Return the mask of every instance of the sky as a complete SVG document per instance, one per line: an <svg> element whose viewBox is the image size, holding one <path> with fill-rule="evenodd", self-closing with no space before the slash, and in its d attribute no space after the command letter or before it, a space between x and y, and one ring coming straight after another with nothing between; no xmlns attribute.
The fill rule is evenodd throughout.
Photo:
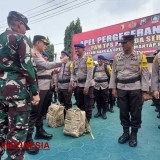
<svg viewBox="0 0 160 160"><path fill-rule="evenodd" d="M138 1L132 0L0 0L0 33L2 33L7 28L7 24L6 19L9 11L17 11L24 14L28 19L29 23L28 24L31 29L26 35L31 37L32 39L34 35L41 35L48 36L50 40L54 45L55 51L59 57L60 53L64 48L63 41L64 43L64 35L66 27L70 24L71 21L76 21L77 18L80 18L82 28L82 32L84 32L112 25L147 16L154 14L160 13L160 0L136 0Z"/></svg>

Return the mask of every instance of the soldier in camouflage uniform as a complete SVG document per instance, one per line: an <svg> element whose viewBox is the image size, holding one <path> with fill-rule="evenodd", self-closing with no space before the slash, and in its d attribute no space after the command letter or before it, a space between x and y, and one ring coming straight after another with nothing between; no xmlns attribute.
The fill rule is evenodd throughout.
<svg viewBox="0 0 160 160"><path fill-rule="evenodd" d="M7 18L8 24L10 28L0 35L0 160L5 148L1 148L1 144L4 142L8 143L13 142L13 143L17 142L25 142L28 130L28 123L31 107L31 97L32 99L32 103L35 105L39 103L39 97L34 68L31 61L30 53L30 48L28 45L24 35L29 28L27 24L28 20L25 16L15 11L11 11ZM7 153L8 155L7 160L24 160L24 151L22 147L19 148L10 148L12 149L7 148Z"/></svg>
<svg viewBox="0 0 160 160"><path fill-rule="evenodd" d="M98 111L94 117L96 118L102 116L103 119L107 119L107 115L106 114L108 107L108 99L109 89L108 91L109 79L110 75L109 74L109 69L106 64L105 66L104 60L105 62L105 57L102 55L98 55L98 64L94 69L93 76L95 83L94 90L95 100L97 104L97 109Z"/></svg>
<svg viewBox="0 0 160 160"><path fill-rule="evenodd" d="M120 109L120 116L121 124L123 127L123 132L125 132L119 137L118 142L121 144L126 143L129 139L129 146L133 147L137 146L137 134L138 130L141 126L141 114L143 102L144 101L149 99L149 93L148 95L149 87L149 73L147 60L145 55L141 53L134 50L134 35L127 35L122 37L124 38L119 42L122 44L123 52L119 53L115 56L113 61L111 77L109 87L112 88L112 93L115 97L117 94L118 98L117 103ZM131 126L131 136L129 130Z"/></svg>
<svg viewBox="0 0 160 160"><path fill-rule="evenodd" d="M85 56L84 54L84 50L85 46L82 44L75 44L74 47L75 47L75 51L78 57L76 59L73 64L73 71L71 77L72 87L75 88L73 87L77 86L76 90L77 92L77 105L80 109L85 111L86 113L86 117L88 121L89 122L92 116L92 108L94 101L94 96L93 92L94 90L93 69L94 67L92 58L90 57L92 56Z"/></svg>
<svg viewBox="0 0 160 160"><path fill-rule="evenodd" d="M57 92L58 90L58 99L61 104L64 105L66 110L67 110L72 107L71 96L72 98L72 86L70 80L73 64L68 59L68 62L67 63L63 63L60 69L60 71L57 75L55 80L56 88ZM62 51L61 54L61 58L66 57L64 56L70 57L67 51Z"/></svg>

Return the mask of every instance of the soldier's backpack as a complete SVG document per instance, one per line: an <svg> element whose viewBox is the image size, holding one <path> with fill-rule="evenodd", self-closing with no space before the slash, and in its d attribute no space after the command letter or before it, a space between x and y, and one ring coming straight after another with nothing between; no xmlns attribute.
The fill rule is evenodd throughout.
<svg viewBox="0 0 160 160"><path fill-rule="evenodd" d="M51 104L48 109L48 111L46 119L47 125L51 127L59 127L64 125L64 106L63 106L59 104Z"/></svg>
<svg viewBox="0 0 160 160"><path fill-rule="evenodd" d="M70 108L72 109L68 109L66 113L65 122L63 133L66 135L69 135L74 137L78 137L84 134L85 133L86 119L86 115L85 111L83 111L78 108Z"/></svg>
<svg viewBox="0 0 160 160"><path fill-rule="evenodd" d="M109 74L108 68L106 64L104 64L104 70L108 78L108 83L110 79L110 72ZM93 73L93 78L94 80L94 76L97 68L97 64L94 68Z"/></svg>

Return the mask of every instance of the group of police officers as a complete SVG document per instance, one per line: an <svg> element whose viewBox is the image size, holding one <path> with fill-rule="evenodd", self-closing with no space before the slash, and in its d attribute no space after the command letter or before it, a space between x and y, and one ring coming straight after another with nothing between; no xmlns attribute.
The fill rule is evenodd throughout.
<svg viewBox="0 0 160 160"><path fill-rule="evenodd" d="M27 24L28 22L27 18L22 14L15 11L11 11L7 18L9 29L0 35L0 159L6 149L2 147L2 142L33 142L32 136L35 125L36 129L35 139L51 139L53 135L46 132L43 127L43 119L47 111L47 107L49 106L49 97L52 77L50 70L54 68L55 80L55 89L58 93L58 99L60 103L64 105L66 110L72 107L71 99L73 90L76 90L77 107L86 112L86 118L89 124L92 114L92 110L95 101L97 105L97 112L94 117L101 117L106 120L107 116L106 114L107 110L113 111L113 99L112 95L117 98L117 104L120 109L120 119L123 130L123 134L119 137L118 142L123 144L129 141L129 146L133 147L137 146L137 136L138 130L141 126L141 114L143 102L150 99L149 93L149 83L150 73L149 73L146 55L134 50L134 35L125 35L119 42L122 46L123 51L117 54L113 59L112 70L105 57L101 55L98 56L98 65L94 65L92 57L84 54L85 46L82 44L74 44L74 47L77 57L73 62L69 61L70 56L67 51L61 51L61 63L51 62L47 61L44 57L46 56L44 53L46 48L49 43L45 37L40 35L34 36L33 43L33 49L32 54L27 42L27 38L25 35L26 30L30 29ZM151 85L152 90L156 99L159 99L159 83L160 79L159 74L160 58L160 54L157 54L154 59L152 72ZM24 148L7 148L7 160L13 159L18 160L24 159ZM34 154L38 154L38 148L33 146L27 149L28 153ZM90 133L90 129L86 127L86 133ZM60 68L60 70L56 70L56 68Z"/></svg>

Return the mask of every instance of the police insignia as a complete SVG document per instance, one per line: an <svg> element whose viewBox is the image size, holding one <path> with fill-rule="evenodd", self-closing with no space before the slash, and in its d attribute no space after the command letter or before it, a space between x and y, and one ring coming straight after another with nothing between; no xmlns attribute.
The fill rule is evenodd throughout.
<svg viewBox="0 0 160 160"><path fill-rule="evenodd" d="M94 65L92 57L90 56L88 56L86 63L88 68L89 67L93 67L94 66L93 63Z"/></svg>
<svg viewBox="0 0 160 160"><path fill-rule="evenodd" d="M148 67L148 64L145 54L142 54L141 67L143 68Z"/></svg>

